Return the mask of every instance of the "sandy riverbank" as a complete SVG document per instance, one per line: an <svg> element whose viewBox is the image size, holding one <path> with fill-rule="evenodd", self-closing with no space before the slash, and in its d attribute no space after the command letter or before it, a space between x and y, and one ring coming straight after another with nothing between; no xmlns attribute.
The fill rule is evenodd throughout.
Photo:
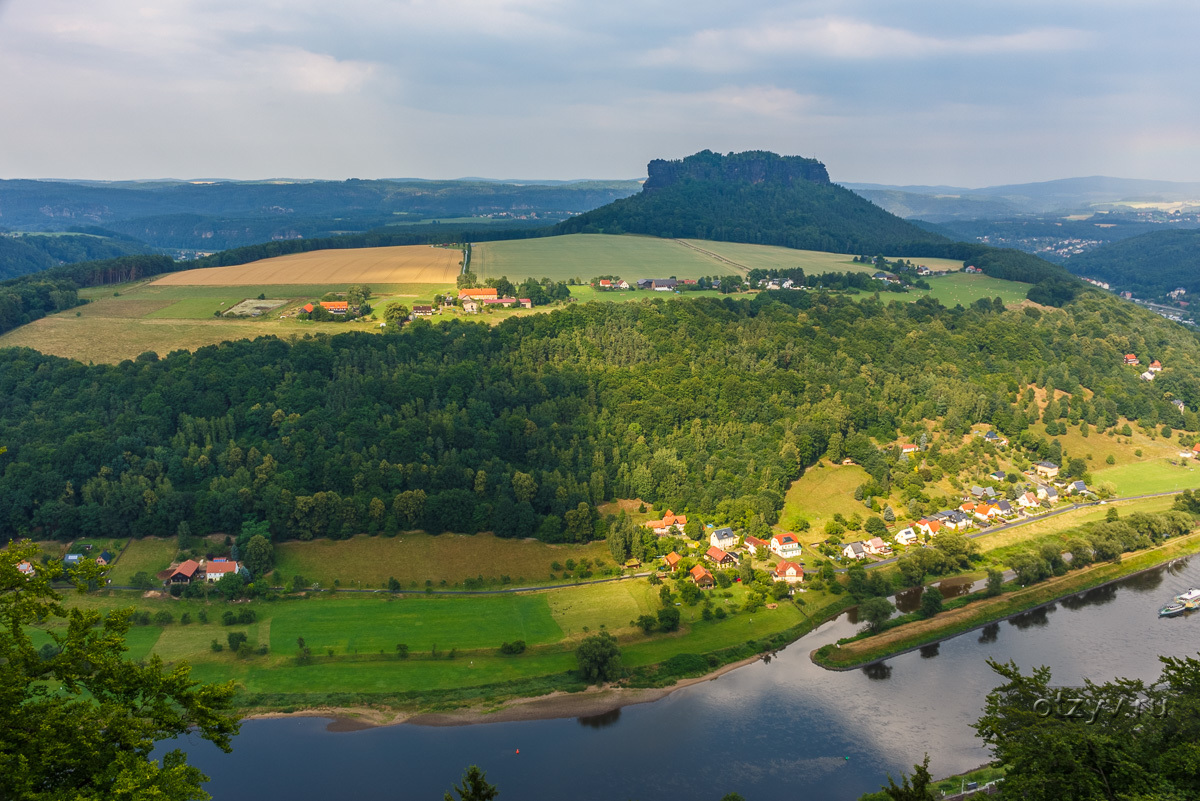
<svg viewBox="0 0 1200 801"><path fill-rule="evenodd" d="M681 680L669 687L636 689L607 685L575 693L557 692L537 697L512 699L486 707L470 707L444 712L420 713L391 709L322 707L300 710L293 713L271 712L246 715L245 720L303 717L332 718L327 731L346 732L382 726L405 724L428 726L457 726L490 723L598 716L629 706L657 701L680 689L716 679L726 673L759 660L761 655L727 664L704 676Z"/></svg>

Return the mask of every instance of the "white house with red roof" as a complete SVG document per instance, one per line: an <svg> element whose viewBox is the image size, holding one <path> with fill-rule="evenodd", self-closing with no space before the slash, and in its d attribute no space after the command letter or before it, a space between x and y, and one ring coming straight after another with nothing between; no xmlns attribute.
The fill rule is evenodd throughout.
<svg viewBox="0 0 1200 801"><path fill-rule="evenodd" d="M789 532L773 535L770 541L770 551L784 559L789 559L800 556L801 552L801 546L795 535Z"/></svg>
<svg viewBox="0 0 1200 801"><path fill-rule="evenodd" d="M770 548L768 542L751 536L744 537L744 544L746 548L752 555L761 557L766 555L770 552Z"/></svg>
<svg viewBox="0 0 1200 801"><path fill-rule="evenodd" d="M1155 373L1159 372L1163 369L1161 363L1157 360L1153 360L1150 364L1147 371Z"/></svg>
<svg viewBox="0 0 1200 801"><path fill-rule="evenodd" d="M35 569L31 563L27 561L22 561L17 566L18 571L27 577L31 577L35 575Z"/></svg>
<svg viewBox="0 0 1200 801"><path fill-rule="evenodd" d="M940 532L942 526L941 521L922 518L914 526L923 534L930 537L935 536Z"/></svg>
<svg viewBox="0 0 1200 801"><path fill-rule="evenodd" d="M901 454L916 454L919 450L919 446L915 444L911 443L905 443L900 446Z"/></svg>
<svg viewBox="0 0 1200 801"><path fill-rule="evenodd" d="M656 534L663 535L671 533L671 528L678 528L681 532L687 521L687 517L683 515L675 515L669 508L663 518L659 520L646 521L643 526L649 528Z"/></svg>
<svg viewBox="0 0 1200 801"><path fill-rule="evenodd" d="M1031 492L1026 492L1017 497L1017 503L1020 508L1025 509L1035 508L1040 506L1040 502L1035 494Z"/></svg>
<svg viewBox="0 0 1200 801"><path fill-rule="evenodd" d="M236 574L239 570L239 564L235 561L223 558L217 558L208 561L204 567L205 575L205 580L211 583L218 581L226 575L233 573Z"/></svg>
<svg viewBox="0 0 1200 801"><path fill-rule="evenodd" d="M777 581L783 581L792 584L803 582L804 576L803 568L797 563L785 560L775 565L773 572L774 579Z"/></svg>
<svg viewBox="0 0 1200 801"><path fill-rule="evenodd" d="M863 543L865 549L869 554L876 555L888 555L892 553L891 547L880 537L874 537Z"/></svg>
<svg viewBox="0 0 1200 801"><path fill-rule="evenodd" d="M1124 363L1127 365L1139 365L1139 360L1135 354L1126 354L1124 358Z"/></svg>

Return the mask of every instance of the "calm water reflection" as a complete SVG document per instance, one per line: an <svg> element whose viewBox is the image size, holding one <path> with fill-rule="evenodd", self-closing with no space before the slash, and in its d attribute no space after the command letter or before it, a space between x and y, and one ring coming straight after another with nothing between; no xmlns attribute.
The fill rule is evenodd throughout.
<svg viewBox="0 0 1200 801"><path fill-rule="evenodd" d="M661 701L587 719L504 723L452 728L402 726L341 733L328 733L324 719L248 721L228 757L199 740L188 745L193 761L214 778L208 789L218 801L260 801L265 798L311 801L345 798L436 799L456 781L467 764L480 764L507 799L716 799L733 790L753 801L776 799L853 799L930 754L932 771L942 775L975 767L987 758L970 725L979 715L985 694L998 682L983 663L986 658L1015 661L1025 669L1044 664L1054 669L1054 683L1067 685L1122 676L1152 679L1159 674L1157 654L1194 655L1200 648L1200 618L1157 619L1157 607L1173 595L1200 584L1200 561L1125 581L1118 589L1092 592L864 669L837 673L817 668L808 658L809 651L856 630L846 617L829 623L780 653L768 664L758 663L675 693Z"/></svg>

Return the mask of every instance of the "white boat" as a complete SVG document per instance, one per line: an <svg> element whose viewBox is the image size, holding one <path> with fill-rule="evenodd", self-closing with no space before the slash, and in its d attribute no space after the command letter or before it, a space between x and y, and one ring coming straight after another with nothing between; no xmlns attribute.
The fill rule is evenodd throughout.
<svg viewBox="0 0 1200 801"><path fill-rule="evenodd" d="M1200 605L1200 589L1192 588L1176 597L1175 600L1186 605L1190 608Z"/></svg>

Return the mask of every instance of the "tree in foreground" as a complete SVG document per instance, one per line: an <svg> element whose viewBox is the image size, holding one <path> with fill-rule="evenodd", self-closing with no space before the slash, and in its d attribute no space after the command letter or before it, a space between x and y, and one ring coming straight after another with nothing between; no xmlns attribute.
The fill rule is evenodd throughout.
<svg viewBox="0 0 1200 801"><path fill-rule="evenodd" d="M934 801L935 797L931 786L933 782L931 775L928 770L929 757L926 753L922 764L914 765L912 777L901 774L902 783L898 786L889 774L887 786L882 787L881 791L863 796L859 801Z"/></svg>
<svg viewBox="0 0 1200 801"><path fill-rule="evenodd" d="M862 602L859 606L859 617L869 625L872 630L878 630L891 616L896 608L884 597L871 597Z"/></svg>
<svg viewBox="0 0 1200 801"><path fill-rule="evenodd" d="M238 727L236 716L227 712L234 689L232 682L208 686L192 680L187 664L168 669L157 655L140 664L126 660L124 638L130 626L130 610L113 611L103 616L97 611L66 607L49 582L60 566L56 559L40 566L35 545L24 541L0 551L0 798L20 798L26 801L136 799L175 801L210 798L201 788L207 778L178 749L165 754L160 763L149 759L156 742L194 730L226 752ZM103 575L95 563L85 563L70 576L80 590ZM34 625L44 626L54 645L45 657L34 647L29 633ZM24 561L38 566L30 577L17 568Z"/></svg>
<svg viewBox="0 0 1200 801"><path fill-rule="evenodd" d="M452 792L457 794L459 801L490 801L499 794L497 788L486 781L486 773L482 771L475 765L471 765L465 772L460 786L452 787ZM443 801L456 801L451 792L445 792Z"/></svg>
<svg viewBox="0 0 1200 801"><path fill-rule="evenodd" d="M589 683L602 683L619 677L621 673L621 653L615 637L607 632L603 632L586 638L581 642L576 651L578 669L582 678Z"/></svg>

